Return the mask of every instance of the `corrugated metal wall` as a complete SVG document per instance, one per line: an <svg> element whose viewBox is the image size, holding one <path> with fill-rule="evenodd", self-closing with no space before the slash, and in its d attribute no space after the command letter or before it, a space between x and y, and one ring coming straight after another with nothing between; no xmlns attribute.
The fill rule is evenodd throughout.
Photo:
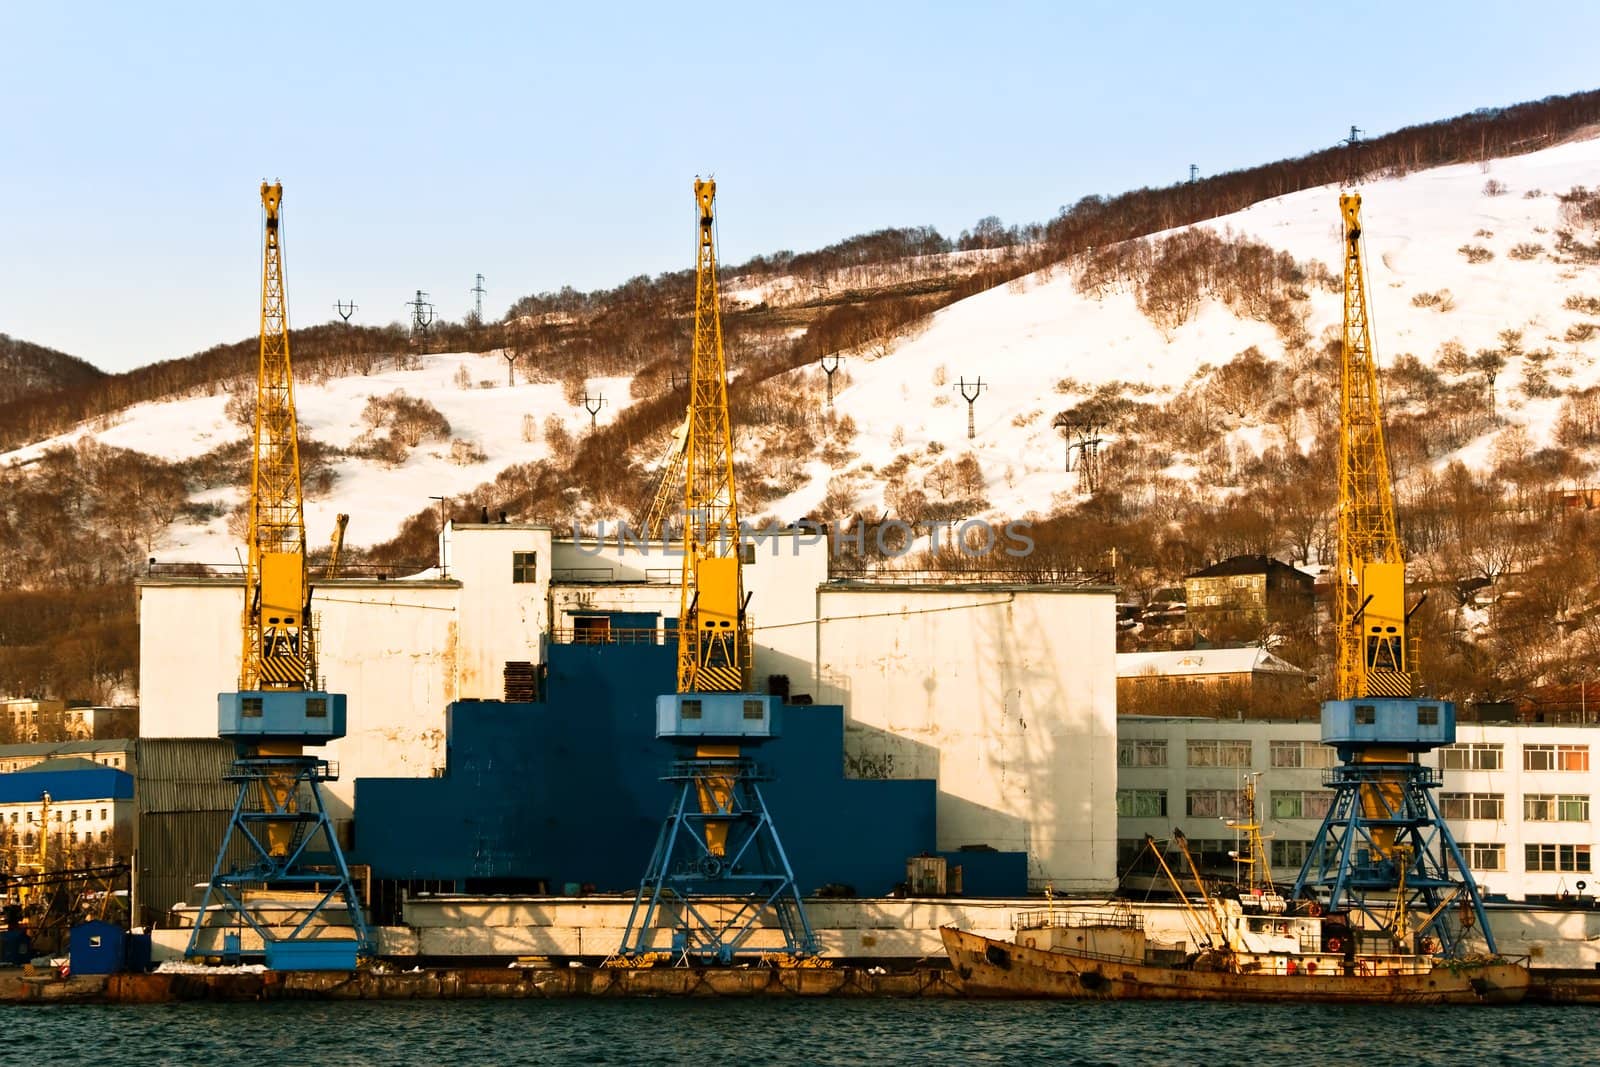
<svg viewBox="0 0 1600 1067"><path fill-rule="evenodd" d="M159 926L173 904L196 899L194 885L208 881L237 796L237 785L222 780L234 758L233 744L219 739L140 738L137 743L136 826L134 872L134 923Z"/></svg>

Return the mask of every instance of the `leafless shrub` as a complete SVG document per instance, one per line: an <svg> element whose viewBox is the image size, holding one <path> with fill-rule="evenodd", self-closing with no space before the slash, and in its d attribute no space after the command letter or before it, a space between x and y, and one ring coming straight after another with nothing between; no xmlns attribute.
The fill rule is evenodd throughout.
<svg viewBox="0 0 1600 1067"><path fill-rule="evenodd" d="M477 444L458 438L451 441L449 456L451 462L459 466L464 466L483 462L488 458L485 453Z"/></svg>
<svg viewBox="0 0 1600 1067"><path fill-rule="evenodd" d="M1529 261L1535 259L1544 251L1544 247L1538 243L1528 242L1524 242L1514 245L1507 254L1511 259L1522 261Z"/></svg>
<svg viewBox="0 0 1600 1067"><path fill-rule="evenodd" d="M1497 197L1505 195L1508 190L1504 183L1496 179L1491 178L1484 184L1482 192L1485 197Z"/></svg>
<svg viewBox="0 0 1600 1067"><path fill-rule="evenodd" d="M1564 340L1569 343L1581 343L1586 342L1593 338L1597 331L1597 325L1592 322L1579 322L1568 328L1564 336Z"/></svg>
<svg viewBox="0 0 1600 1067"><path fill-rule="evenodd" d="M1494 256L1493 252L1481 245L1463 245L1458 248L1458 253L1464 256L1470 264L1480 264L1492 260Z"/></svg>
<svg viewBox="0 0 1600 1067"><path fill-rule="evenodd" d="M1435 292L1420 292L1414 295L1411 302L1415 307L1424 308L1433 308L1442 313L1447 313L1455 309L1456 305L1450 290L1444 289Z"/></svg>

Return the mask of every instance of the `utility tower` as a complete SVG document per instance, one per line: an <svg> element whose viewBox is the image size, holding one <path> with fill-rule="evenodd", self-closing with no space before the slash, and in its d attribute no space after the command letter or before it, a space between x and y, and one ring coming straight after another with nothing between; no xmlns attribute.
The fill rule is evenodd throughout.
<svg viewBox="0 0 1600 1067"><path fill-rule="evenodd" d="M486 293L484 286L485 276L478 272L475 278L475 285L471 291L475 296L474 314L476 323L481 325L483 320L483 298Z"/></svg>
<svg viewBox="0 0 1600 1067"><path fill-rule="evenodd" d="M341 318L346 326L349 326L351 317L358 307L353 301L351 302L336 301L334 308Z"/></svg>
<svg viewBox="0 0 1600 1067"><path fill-rule="evenodd" d="M840 355L835 353L821 355L819 363L826 377L826 410L829 417L833 415L834 403L834 376L840 365Z"/></svg>
<svg viewBox="0 0 1600 1067"><path fill-rule="evenodd" d="M595 428L599 411L605 406L606 400L603 395L592 397L585 393L582 399L582 404L591 416L591 429Z"/></svg>
<svg viewBox="0 0 1600 1067"><path fill-rule="evenodd" d="M1192 184L1198 180L1198 165L1194 163L1190 163L1189 170L1188 183Z"/></svg>
<svg viewBox="0 0 1600 1067"><path fill-rule="evenodd" d="M964 377L958 381L958 389L968 405L968 424L967 431L969 440L975 439L975 421L974 408L975 402L986 387L979 376L975 383L966 383Z"/></svg>
<svg viewBox="0 0 1600 1067"><path fill-rule="evenodd" d="M1443 781L1438 771L1420 763L1420 754L1455 742L1455 706L1450 702L1416 697L1415 646L1407 627L1415 606L1406 606L1405 563L1397 529L1371 332L1359 193L1339 196L1345 246L1344 321L1341 384L1337 569L1334 573L1334 616L1337 643L1336 698L1323 704L1321 715L1322 742L1335 746L1342 762L1325 779L1336 795L1295 882L1294 897L1323 896L1330 911L1347 911L1358 934L1402 952L1462 956L1469 928L1476 924L1491 952L1497 951L1476 883L1433 795Z"/></svg>
<svg viewBox="0 0 1600 1067"><path fill-rule="evenodd" d="M412 336L414 343L426 337L427 332L435 317L434 306L427 301L427 293L419 289L416 293L414 299L406 304L412 311L411 319L412 325Z"/></svg>
<svg viewBox="0 0 1600 1067"><path fill-rule="evenodd" d="M684 532L676 693L657 698L657 737L671 743L675 757L662 779L674 785L674 798L638 892L622 944L620 960L643 966L661 959L723 963L767 953L749 943L756 930L772 924L782 932L785 953L793 958L814 957L818 949L791 870L759 785L769 777L745 751L777 736L781 698L749 691L752 671L749 621L742 582L743 544L739 526L714 243L714 181L695 179L698 230L695 314L685 456ZM665 918L673 929L669 953L655 943L656 925Z"/></svg>
<svg viewBox="0 0 1600 1067"><path fill-rule="evenodd" d="M248 557L242 618L242 652L239 691L219 694L219 736L234 743L237 756L227 780L238 783L239 795L185 953L190 957L261 955L272 969L351 969L372 944L352 879L322 798L320 784L337 778L337 766L304 750L345 736L346 697L323 691L317 667L316 620L311 611L287 310L281 253L281 184L262 183L265 229L258 374L248 521ZM202 937L208 931L221 936L222 951ZM261 945L241 943L244 926ZM269 919L274 911L290 914L287 922ZM270 894L283 891L286 902L275 905Z"/></svg>

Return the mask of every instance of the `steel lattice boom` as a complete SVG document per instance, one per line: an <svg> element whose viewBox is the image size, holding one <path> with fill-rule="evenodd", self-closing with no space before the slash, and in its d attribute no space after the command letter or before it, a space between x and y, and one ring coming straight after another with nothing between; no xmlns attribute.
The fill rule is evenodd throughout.
<svg viewBox="0 0 1600 1067"><path fill-rule="evenodd" d="M261 196L265 217L259 354L249 511L249 547L240 689L317 689L315 634L308 611L306 543L281 238L282 185L262 183Z"/></svg>
<svg viewBox="0 0 1600 1067"><path fill-rule="evenodd" d="M1359 193L1347 193L1339 197L1345 244L1344 319L1341 377L1338 526L1338 570L1334 588L1337 634L1337 696L1346 699L1362 696L1411 696L1415 691L1406 627L1404 562L1397 529L1371 333L1368 291L1364 267Z"/></svg>
<svg viewBox="0 0 1600 1067"><path fill-rule="evenodd" d="M749 661L744 646L745 625L738 514L717 275L713 206L716 182L698 179L693 183L698 215L695 311L686 442L684 448L684 552L682 564L678 667L678 692L738 692L744 690Z"/></svg>

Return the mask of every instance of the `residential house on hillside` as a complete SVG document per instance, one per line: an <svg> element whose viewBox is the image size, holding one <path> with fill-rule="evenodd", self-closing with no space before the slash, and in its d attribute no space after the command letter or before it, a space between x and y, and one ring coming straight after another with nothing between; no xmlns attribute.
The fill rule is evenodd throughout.
<svg viewBox="0 0 1600 1067"><path fill-rule="evenodd" d="M1188 624L1214 643L1258 636L1274 624L1292 624L1306 618L1313 608L1313 576L1271 557L1260 555L1234 556L1185 577Z"/></svg>
<svg viewBox="0 0 1600 1067"><path fill-rule="evenodd" d="M1283 719L1297 717L1313 706L1308 699L1311 677L1301 669L1258 646L1222 649L1117 653L1118 715L1210 716Z"/></svg>

